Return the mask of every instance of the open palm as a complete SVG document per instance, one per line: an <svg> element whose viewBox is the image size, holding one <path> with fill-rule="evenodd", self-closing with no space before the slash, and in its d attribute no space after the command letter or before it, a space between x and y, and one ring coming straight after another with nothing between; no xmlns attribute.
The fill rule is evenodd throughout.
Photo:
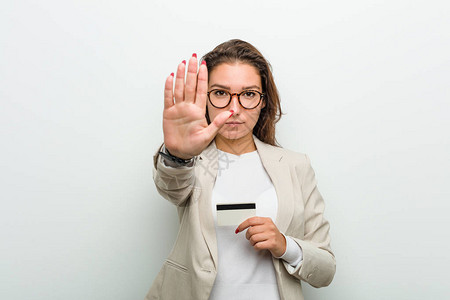
<svg viewBox="0 0 450 300"><path fill-rule="evenodd" d="M233 113L229 111L225 111L220 114L208 125L205 115L208 83L208 73L205 61L200 65L199 69L197 68L198 62L194 54L189 61L187 73L185 81L185 70L186 66L184 61L178 67L174 87L174 78L173 73L168 77L165 83L164 98L163 127L165 148L173 155L185 159L198 155L206 148L226 121Z"/></svg>

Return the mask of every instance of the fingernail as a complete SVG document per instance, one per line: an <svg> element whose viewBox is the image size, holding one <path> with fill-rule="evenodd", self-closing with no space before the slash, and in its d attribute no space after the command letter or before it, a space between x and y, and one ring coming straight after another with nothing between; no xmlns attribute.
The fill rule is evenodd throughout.
<svg viewBox="0 0 450 300"><path fill-rule="evenodd" d="M231 114L229 117L230 117L234 114L234 110L230 110Z"/></svg>
<svg viewBox="0 0 450 300"><path fill-rule="evenodd" d="M173 77L174 75L173 71L170 75L171 76Z"/></svg>
<svg viewBox="0 0 450 300"><path fill-rule="evenodd" d="M195 53L194 52L192 56L196 58L197 58L197 54Z"/></svg>
<svg viewBox="0 0 450 300"><path fill-rule="evenodd" d="M206 61L202 61L202 63L201 64L206 66Z"/></svg>
<svg viewBox="0 0 450 300"><path fill-rule="evenodd" d="M186 65L186 60L183 60L182 63Z"/></svg>
<svg viewBox="0 0 450 300"><path fill-rule="evenodd" d="M239 233L239 229L238 227L235 231L235 234Z"/></svg>

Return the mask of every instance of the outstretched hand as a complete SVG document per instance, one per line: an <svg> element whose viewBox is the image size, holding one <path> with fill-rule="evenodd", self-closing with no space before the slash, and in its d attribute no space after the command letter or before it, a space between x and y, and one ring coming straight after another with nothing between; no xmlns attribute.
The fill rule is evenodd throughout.
<svg viewBox="0 0 450 300"><path fill-rule="evenodd" d="M174 87L174 74L172 73L166 80L164 94L163 128L165 148L173 155L183 159L188 159L201 153L209 144L214 138L219 130L233 113L229 111L225 111L221 113L208 125L205 115L206 111L206 106L208 82L208 73L205 61L198 67L198 61L195 53L189 60L187 73L185 81L186 62L184 61L178 65Z"/></svg>

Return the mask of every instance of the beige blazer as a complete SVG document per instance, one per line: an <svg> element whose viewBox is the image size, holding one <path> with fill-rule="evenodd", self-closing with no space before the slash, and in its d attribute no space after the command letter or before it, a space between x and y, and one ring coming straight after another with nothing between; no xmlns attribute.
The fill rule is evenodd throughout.
<svg viewBox="0 0 450 300"><path fill-rule="evenodd" d="M145 299L158 299L169 300L192 299L197 300L208 299L214 283L217 272L218 251L213 216L211 212L211 195L218 169L218 151L213 141L197 158L193 167L172 168L164 166L157 152L154 157L154 181L160 194L177 207L180 224L179 232L174 247L162 267ZM303 299L301 280L315 287L321 287L329 285L335 275L335 258L330 247L329 224L323 217L324 202L317 188L315 175L307 156L263 143L254 136L254 141L264 167L273 183L278 197L278 211L275 223L279 230L296 241L303 250L303 261L295 269L282 260L273 258L273 263L276 273L279 292L281 299Z"/></svg>

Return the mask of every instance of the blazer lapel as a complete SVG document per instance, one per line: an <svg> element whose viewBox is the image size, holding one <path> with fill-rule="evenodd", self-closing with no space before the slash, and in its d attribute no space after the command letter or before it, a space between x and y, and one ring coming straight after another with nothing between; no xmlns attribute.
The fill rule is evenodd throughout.
<svg viewBox="0 0 450 300"><path fill-rule="evenodd" d="M273 146L264 143L254 136L254 141L264 167L272 181L275 188L278 200L278 209L275 223L280 232L286 232L293 217L294 209L294 196L292 190L293 189L285 188L291 186L292 179L287 161L283 160L283 156L282 151L276 151L277 149Z"/></svg>

